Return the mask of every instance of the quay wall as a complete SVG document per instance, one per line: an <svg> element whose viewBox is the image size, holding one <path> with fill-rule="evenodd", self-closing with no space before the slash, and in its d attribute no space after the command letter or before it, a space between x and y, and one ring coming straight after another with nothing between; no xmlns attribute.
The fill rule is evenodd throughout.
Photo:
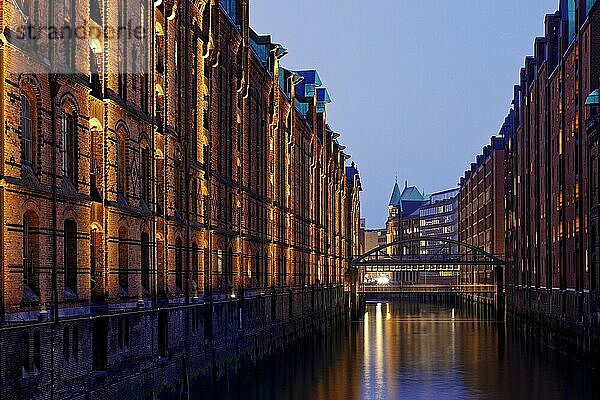
<svg viewBox="0 0 600 400"><path fill-rule="evenodd" d="M228 391L235 380L260 362L283 352L288 346L302 339L325 334L346 319L346 297L342 285L250 294L246 297L222 299L211 303L187 304L168 304L145 308L133 308L95 316L62 319L56 324L42 322L1 329L0 335L0 399L74 400L163 398L168 399L187 398L187 392L204 393L207 397L215 398ZM24 366L21 346L24 341L36 342L32 366Z"/></svg>

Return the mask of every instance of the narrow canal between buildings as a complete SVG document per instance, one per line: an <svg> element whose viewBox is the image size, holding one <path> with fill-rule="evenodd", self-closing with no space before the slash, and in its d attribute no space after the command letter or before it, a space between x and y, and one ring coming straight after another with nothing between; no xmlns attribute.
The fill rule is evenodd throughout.
<svg viewBox="0 0 600 400"><path fill-rule="evenodd" d="M411 302L391 302L387 303L369 303L363 320L352 324L325 338L297 347L254 371L235 385L229 385L230 393L222 398L243 400L286 399L336 400L341 399L595 399L600 398L600 381L594 371L554 353L541 345L534 339L527 340L519 334L504 329L504 325L493 320L492 315L478 310L466 310L451 306ZM191 393L191 398L203 398L197 393Z"/></svg>

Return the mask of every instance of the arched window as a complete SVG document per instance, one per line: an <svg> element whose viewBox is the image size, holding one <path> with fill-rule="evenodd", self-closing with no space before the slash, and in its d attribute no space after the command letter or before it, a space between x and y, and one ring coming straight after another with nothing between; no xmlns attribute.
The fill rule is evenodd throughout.
<svg viewBox="0 0 600 400"><path fill-rule="evenodd" d="M62 125L63 141L63 147L62 151L63 161L63 175L68 178L75 185L77 185L77 156L78 152L77 145L76 116L73 109L67 106L63 111Z"/></svg>
<svg viewBox="0 0 600 400"><path fill-rule="evenodd" d="M21 105L20 118L20 131L21 153L21 163L29 166L36 171L37 163L37 136L38 132L37 125L37 96L31 84L27 82L21 86L20 105Z"/></svg>
<svg viewBox="0 0 600 400"><path fill-rule="evenodd" d="M141 160L141 169L140 173L141 177L141 197L145 204L149 207L150 205L150 195L151 189L150 185L151 163L151 153L148 147L147 143L143 143L141 148L141 152L140 156Z"/></svg>
<svg viewBox="0 0 600 400"><path fill-rule="evenodd" d="M120 295L127 295L128 290L129 286L128 285L129 281L128 276L128 251L127 236L128 234L127 229L123 227L119 229L118 236L118 278L120 290Z"/></svg>
<svg viewBox="0 0 600 400"><path fill-rule="evenodd" d="M77 225L75 221L68 219L64 223L64 260L65 282L65 297L67 298L76 296L78 283L78 261L77 238Z"/></svg>
<svg viewBox="0 0 600 400"><path fill-rule="evenodd" d="M22 238L23 262L23 281L26 288L31 290L37 295L39 295L39 276L38 272L39 254L39 237L37 232L39 223L37 215L33 211L28 211L23 217L23 234Z"/></svg>
<svg viewBox="0 0 600 400"><path fill-rule="evenodd" d="M32 115L32 103L28 96L23 92L21 95L21 161L25 164L31 164L33 161L33 135L34 125Z"/></svg>
<svg viewBox="0 0 600 400"><path fill-rule="evenodd" d="M126 177L126 133L123 129L119 129L117 136L118 143L117 144L116 164L117 166L117 189L120 194L126 195L127 190L126 186L127 182Z"/></svg>
<svg viewBox="0 0 600 400"><path fill-rule="evenodd" d="M175 259L175 282L177 289L182 290L183 288L183 256L182 241L180 237L177 237L175 244L175 252L176 250Z"/></svg>
<svg viewBox="0 0 600 400"><path fill-rule="evenodd" d="M141 281L142 289L149 294L151 286L150 283L150 247L149 234L142 231L141 238Z"/></svg>

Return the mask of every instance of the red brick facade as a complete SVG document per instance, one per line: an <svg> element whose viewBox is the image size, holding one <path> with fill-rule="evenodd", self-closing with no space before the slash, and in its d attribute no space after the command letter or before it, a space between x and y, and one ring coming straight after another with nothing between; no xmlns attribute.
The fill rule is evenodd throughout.
<svg viewBox="0 0 600 400"><path fill-rule="evenodd" d="M586 1L578 1L574 21L565 18L567 2L561 3L561 11L546 17L546 35L535 40L534 56L526 58L514 101L516 118L514 137L507 140L507 197L506 274L508 306L513 310L574 325L580 323L587 328L598 323L593 299L597 297L598 278L597 267L590 259L589 181L589 155L585 125L589 111L584 105L587 96L598 84L600 70L598 61L600 12L597 3L586 16ZM568 32L576 32L570 38Z"/></svg>
<svg viewBox="0 0 600 400"><path fill-rule="evenodd" d="M0 360L4 378L17 381L43 368L35 362L58 366L45 351L51 341L64 343L63 359L74 353L72 375L66 367L54 381L69 385L93 369L92 349L105 331L104 363L114 368L144 353L146 334L168 324L171 342L189 334L187 318L199 318L184 305L243 297L264 296L266 290L290 290L289 316L306 312L305 301L292 303L292 299L307 299L312 290L315 308L315 288L334 288L329 305L340 302L345 270L358 242L360 182L356 168L345 166L348 157L327 124L325 108L318 109L316 93L307 118L294 107L294 93L280 88L278 47L266 37L257 37L248 26L249 1L174 2L170 0L137 4L114 0L93 0L88 3L63 2L49 10L49 1L3 2L0 17L3 30L0 51L3 131L0 152L1 257L0 262L0 329L9 329L24 321L34 327L16 335L10 355L19 360L28 357L23 374L16 364ZM73 49L42 38L33 45L15 38L24 14L30 13L32 22L46 18L56 26L71 18L89 27L119 26L124 15L150 33L148 40L75 40ZM89 316L118 315L128 309L184 306L165 317L106 318L103 326L92 323ZM200 324L209 337L219 337L222 317L205 319L203 310ZM49 382L43 379L27 383L39 389ZM272 317L281 317L273 299ZM128 348L128 357L121 357L120 349Z"/></svg>
<svg viewBox="0 0 600 400"><path fill-rule="evenodd" d="M459 241L475 246L500 258L504 258L505 230L505 207L504 203L505 191L505 136L493 136L490 144L484 147L482 154L478 155L471 167L460 180L459 203ZM491 284L495 283L494 271L492 266L461 266L461 283L466 285Z"/></svg>

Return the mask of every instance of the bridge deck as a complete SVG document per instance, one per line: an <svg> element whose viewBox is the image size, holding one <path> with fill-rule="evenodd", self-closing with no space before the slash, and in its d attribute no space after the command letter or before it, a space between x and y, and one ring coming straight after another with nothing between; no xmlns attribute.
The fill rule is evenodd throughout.
<svg viewBox="0 0 600 400"><path fill-rule="evenodd" d="M496 294L496 285L431 285L417 284L415 285L364 285L359 288L359 294L378 293L445 293L468 294Z"/></svg>

